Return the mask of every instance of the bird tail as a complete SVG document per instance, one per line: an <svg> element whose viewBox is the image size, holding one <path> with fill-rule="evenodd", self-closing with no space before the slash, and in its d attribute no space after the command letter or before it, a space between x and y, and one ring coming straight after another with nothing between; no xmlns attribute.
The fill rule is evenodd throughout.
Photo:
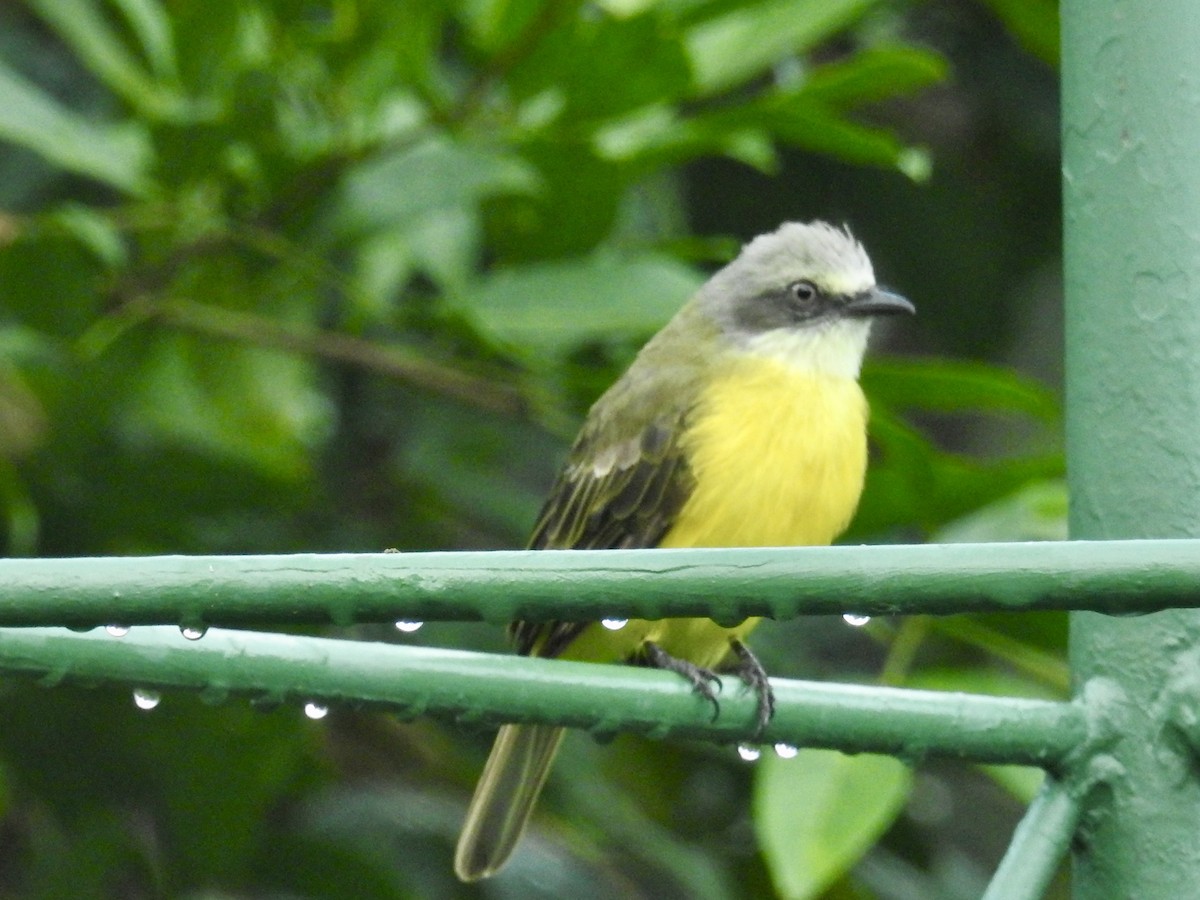
<svg viewBox="0 0 1200 900"><path fill-rule="evenodd" d="M505 725L500 729L468 810L455 855L454 870L461 880L469 882L494 875L508 859L522 834L545 781L565 731L562 727L545 725Z"/></svg>

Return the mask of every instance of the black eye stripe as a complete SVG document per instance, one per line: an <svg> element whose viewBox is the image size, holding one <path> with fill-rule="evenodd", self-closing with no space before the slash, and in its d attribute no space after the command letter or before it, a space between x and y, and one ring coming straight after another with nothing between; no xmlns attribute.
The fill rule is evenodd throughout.
<svg viewBox="0 0 1200 900"><path fill-rule="evenodd" d="M810 279L799 279L774 288L766 290L752 297L747 297L733 304L731 324L744 333L755 334L780 329L794 328L831 319L839 315L842 295L827 292Z"/></svg>

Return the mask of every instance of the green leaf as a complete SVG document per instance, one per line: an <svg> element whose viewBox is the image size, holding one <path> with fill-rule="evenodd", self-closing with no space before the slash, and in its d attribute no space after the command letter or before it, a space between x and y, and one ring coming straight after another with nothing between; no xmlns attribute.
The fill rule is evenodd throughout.
<svg viewBox="0 0 1200 900"><path fill-rule="evenodd" d="M1015 616L1002 614L936 617L929 622L932 630L960 644L981 651L1018 675L1026 688L1018 689L1007 683L999 693L1010 691L1023 695L1032 690L1038 691L1033 695L1061 699L1069 696L1071 689L1070 671L1065 659L1067 639L1067 613L1059 611L1049 611ZM992 684L999 677L992 675ZM982 686L983 692L993 692Z"/></svg>
<svg viewBox="0 0 1200 900"><path fill-rule="evenodd" d="M305 359L252 348L213 344L187 337L170 335L162 338L148 355L139 390L126 408L125 430L139 439L147 430L162 439L238 461L279 477L298 477L308 471L311 450L325 436L330 411L312 383L313 370Z"/></svg>
<svg viewBox="0 0 1200 900"><path fill-rule="evenodd" d="M881 404L875 403L872 408L870 427L871 436L878 449L873 454L862 501L847 539L876 538L891 528L919 526L927 534L985 505L999 500L1028 483L1061 477L1065 468L1061 453L985 461L940 450L918 431L892 414Z"/></svg>
<svg viewBox="0 0 1200 900"><path fill-rule="evenodd" d="M112 0L124 15L132 31L139 41L142 52L154 73L160 78L177 78L177 61L175 55L171 21L164 7L156 0Z"/></svg>
<svg viewBox="0 0 1200 900"><path fill-rule="evenodd" d="M868 48L843 61L816 67L803 82L802 91L804 96L840 109L847 109L913 92L943 80L949 68L945 58L934 52L911 47L898 46Z"/></svg>
<svg viewBox="0 0 1200 900"><path fill-rule="evenodd" d="M619 18L629 17L640 14L659 4L661 0L597 0L596 6Z"/></svg>
<svg viewBox="0 0 1200 900"><path fill-rule="evenodd" d="M114 221L113 217L96 208L75 203L68 203L48 212L44 219L44 224L50 228L58 228L75 240L110 270L117 270L128 262L128 252L120 229Z"/></svg>
<svg viewBox="0 0 1200 900"><path fill-rule="evenodd" d="M52 227L28 229L18 240L0 249L0 305L10 317L17 319L37 332L54 337L75 337L93 324L103 302L97 292L98 279L104 277L104 271L91 249L85 247L74 234L66 234L56 222Z"/></svg>
<svg viewBox="0 0 1200 900"><path fill-rule="evenodd" d="M11 448L12 438L6 435L0 445L3 455L0 459L0 537L0 552L12 557L35 556L38 550L38 538L41 526L38 508L30 493L29 486L15 465L10 462ZM0 812L7 801L7 792L3 790L3 773L0 769ZM11 426L0 418L0 423L6 430ZM0 391L5 386L0 381Z"/></svg>
<svg viewBox="0 0 1200 900"><path fill-rule="evenodd" d="M864 367L862 382L865 390L873 398L891 407L947 412L981 411L1024 413L1044 421L1055 422L1062 416L1056 395L1039 383L1013 370L981 363L922 358L905 360L895 359L871 361Z"/></svg>
<svg viewBox="0 0 1200 900"><path fill-rule="evenodd" d="M692 81L690 63L675 26L658 15L648 14L622 19L604 15L574 17L540 41L536 49L509 73L508 83L520 98L532 98L552 90L565 97L564 116L573 119L596 119L617 115L648 105L666 104L687 94ZM620 73L620 77L598 77L598 73Z"/></svg>
<svg viewBox="0 0 1200 900"><path fill-rule="evenodd" d="M778 138L788 143L850 163L900 169L908 175L912 168L908 157L912 152L890 131L854 122L832 108L809 97L805 91L773 93L748 110L749 115Z"/></svg>
<svg viewBox="0 0 1200 900"><path fill-rule="evenodd" d="M907 766L892 757L864 754L850 757L836 751L804 749L793 760L765 756L759 765L754 787L754 816L757 835L775 886L785 900L802 900L815 897L850 869L892 823L901 810L911 789L912 775Z"/></svg>
<svg viewBox="0 0 1200 900"><path fill-rule="evenodd" d="M152 161L152 152L147 132L138 125L94 125L60 104L49 95L0 62L0 139L25 147L65 170L94 179L129 193L137 194L145 191L147 174Z"/></svg>
<svg viewBox="0 0 1200 900"><path fill-rule="evenodd" d="M1032 802L1045 781L1046 774L1041 768L1013 765L981 765L977 767L1018 800L1027 804Z"/></svg>
<svg viewBox="0 0 1200 900"><path fill-rule="evenodd" d="M597 157L619 163L634 163L646 167L682 164L704 155L722 154L769 173L776 168L776 155L770 132L762 124L731 121L732 117L723 112L705 114L684 118L671 106L653 105L634 111L628 115L605 123L592 136Z"/></svg>
<svg viewBox="0 0 1200 900"><path fill-rule="evenodd" d="M184 109L187 103L174 85L157 79L148 73L139 60L135 57L94 0L30 0L30 5L76 53L78 57L108 88L145 114L153 118L176 118ZM159 69L174 70L174 61L170 55L169 26L160 7L156 10L149 0L123 1L124 11L131 16L135 33L144 41L151 60Z"/></svg>
<svg viewBox="0 0 1200 900"><path fill-rule="evenodd" d="M757 75L785 57L805 51L846 27L873 4L871 0L774 0L770 2L740 4L694 26L686 38L696 91L701 95L717 93Z"/></svg>
<svg viewBox="0 0 1200 900"><path fill-rule="evenodd" d="M948 524L934 536L936 542L970 542L1066 540L1068 536L1067 518L1068 502L1066 483L1062 480L1036 482L1023 486L1017 492L985 506Z"/></svg>
<svg viewBox="0 0 1200 900"><path fill-rule="evenodd" d="M559 3L555 0L469 0L460 4L459 16L471 41L482 51L492 54L497 54L519 41L534 28L545 27L546 19L553 21L553 17L573 12L577 3ZM556 12L548 8L557 4L561 8Z"/></svg>
<svg viewBox="0 0 1200 900"><path fill-rule="evenodd" d="M955 693L970 693L1002 697L1015 697L1052 700L1061 700L1064 696L1039 681L999 669L979 666L971 668L944 668L922 669L912 673L905 679L904 686L908 688Z"/></svg>
<svg viewBox="0 0 1200 900"><path fill-rule="evenodd" d="M55 361L59 356L58 349L48 336L32 328L15 324L2 324L0 328L0 365L27 365L33 363Z"/></svg>
<svg viewBox="0 0 1200 900"><path fill-rule="evenodd" d="M1026 49L1050 65L1058 65L1060 53L1060 33L1059 4L1054 0L983 0Z"/></svg>
<svg viewBox="0 0 1200 900"><path fill-rule="evenodd" d="M595 154L590 146L551 134L525 143L521 148L522 158L537 171L537 193L512 194L489 201L485 206L487 240L499 261L512 262L569 257L591 252L613 233L622 201L634 179L629 166L616 164Z"/></svg>
<svg viewBox="0 0 1200 900"><path fill-rule="evenodd" d="M766 170L771 169L771 138L849 162L897 169L915 181L927 180L930 164L927 152L906 146L890 131L848 119L845 112L861 105L913 91L945 76L945 61L938 55L909 48L893 47L863 51L844 61L818 67L806 78L766 92L754 100L683 119L672 111L647 108L625 122L609 123L598 136L598 147L619 159L614 147L629 156L633 150L657 150L664 161L718 151Z"/></svg>
<svg viewBox="0 0 1200 900"><path fill-rule="evenodd" d="M507 194L529 194L537 188L539 181L534 171L519 157L441 138L435 138L409 148L373 159L351 170L341 186L333 214L334 229L346 237L407 224L423 214L455 207L476 205L485 197Z"/></svg>
<svg viewBox="0 0 1200 900"><path fill-rule="evenodd" d="M704 280L698 273L668 257L653 254L625 257L610 253L599 253L583 259L542 263L501 270L467 291L459 301L462 307L491 337L532 351L562 353L586 341L618 338L633 339L648 336L663 325Z"/></svg>

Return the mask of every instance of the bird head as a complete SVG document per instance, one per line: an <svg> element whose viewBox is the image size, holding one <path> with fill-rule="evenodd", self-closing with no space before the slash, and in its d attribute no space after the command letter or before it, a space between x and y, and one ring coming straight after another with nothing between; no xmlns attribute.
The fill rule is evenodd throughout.
<svg viewBox="0 0 1200 900"><path fill-rule="evenodd" d="M715 322L723 338L739 350L778 358L790 365L830 375L856 377L861 366L871 320L878 316L915 312L914 306L905 298L877 286L869 256L848 230L817 221L810 223L788 223L747 243L737 258L711 277L696 298L697 308Z"/></svg>

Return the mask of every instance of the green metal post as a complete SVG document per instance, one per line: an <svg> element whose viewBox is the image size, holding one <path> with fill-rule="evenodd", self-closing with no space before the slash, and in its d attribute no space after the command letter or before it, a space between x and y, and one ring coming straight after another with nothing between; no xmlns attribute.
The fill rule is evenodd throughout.
<svg viewBox="0 0 1200 900"><path fill-rule="evenodd" d="M1089 539L1191 537L1200 535L1200 191L1200 19L1191 0L1067 0L1062 4L1065 249L1067 308L1067 429L1072 537ZM1091 612L1072 613L1071 658L1078 686L1104 679L1120 701L1110 709L1119 738L1106 749L1109 777L1086 795L1074 860L1076 900L1108 898L1179 898L1200 896L1200 740L1200 613L1170 610L1138 618L1115 618Z"/></svg>

